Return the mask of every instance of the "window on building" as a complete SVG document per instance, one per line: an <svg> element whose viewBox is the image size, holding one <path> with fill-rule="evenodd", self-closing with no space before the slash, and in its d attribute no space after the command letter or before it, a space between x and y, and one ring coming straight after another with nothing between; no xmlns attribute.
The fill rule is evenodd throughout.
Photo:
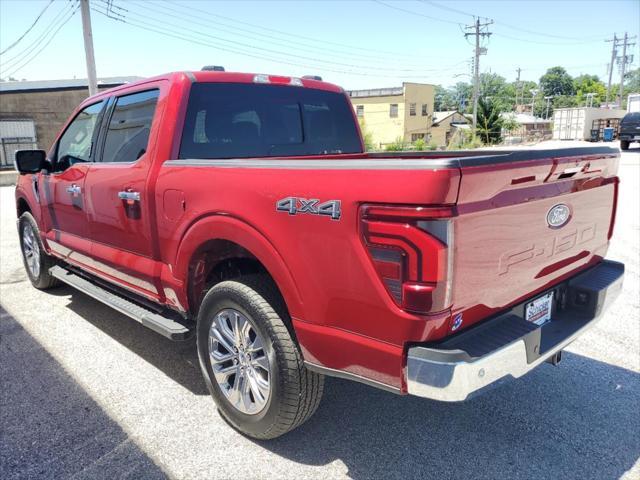
<svg viewBox="0 0 640 480"><path fill-rule="evenodd" d="M82 110L69 125L59 141L57 152L57 162L62 169L79 162L89 162L92 152L94 132L96 123L104 102L102 101Z"/></svg>
<svg viewBox="0 0 640 480"><path fill-rule="evenodd" d="M409 106L409 112L410 116L416 116L416 103L410 103Z"/></svg>
<svg viewBox="0 0 640 480"><path fill-rule="evenodd" d="M395 118L398 117L398 104L390 104L390 109L389 114L391 118Z"/></svg>
<svg viewBox="0 0 640 480"><path fill-rule="evenodd" d="M415 134L411 134L411 142L414 142L418 140L419 139L423 139L425 138L425 134L423 133L413 133Z"/></svg>
<svg viewBox="0 0 640 480"><path fill-rule="evenodd" d="M356 107L356 111L357 117L363 117L364 115L364 105L357 105Z"/></svg>
<svg viewBox="0 0 640 480"><path fill-rule="evenodd" d="M158 89L127 95L118 98L108 126L102 158L102 162L133 162L140 158L146 151L152 122L159 94Z"/></svg>
<svg viewBox="0 0 640 480"><path fill-rule="evenodd" d="M427 104L422 104L422 110L421 112L422 116L427 116L428 114L428 108Z"/></svg>

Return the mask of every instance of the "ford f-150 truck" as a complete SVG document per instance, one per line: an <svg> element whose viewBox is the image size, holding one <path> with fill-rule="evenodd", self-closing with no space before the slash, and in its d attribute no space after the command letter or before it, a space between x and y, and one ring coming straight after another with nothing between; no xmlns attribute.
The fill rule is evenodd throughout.
<svg viewBox="0 0 640 480"><path fill-rule="evenodd" d="M16 189L19 236L26 272L34 287L44 290L63 281L174 341L195 337L203 376L222 415L239 431L256 438L274 438L300 425L318 409L325 375L347 378L393 392L443 401L462 401L509 378L520 377L543 362L557 363L565 347L592 325L621 289L624 265L604 259L613 230L618 190L619 150L606 147L553 150L365 153L356 116L344 90L315 78L204 71L168 74L107 90L82 102L49 150L18 151L15 166L21 174Z"/></svg>

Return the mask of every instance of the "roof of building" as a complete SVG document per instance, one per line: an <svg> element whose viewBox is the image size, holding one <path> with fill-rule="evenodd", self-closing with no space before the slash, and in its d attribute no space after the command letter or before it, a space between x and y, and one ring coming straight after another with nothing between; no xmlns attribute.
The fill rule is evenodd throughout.
<svg viewBox="0 0 640 480"><path fill-rule="evenodd" d="M513 118L520 124L548 123L550 123L553 121L550 119L546 119L538 117L534 117L533 115L525 113L504 112L499 115L503 119Z"/></svg>
<svg viewBox="0 0 640 480"><path fill-rule="evenodd" d="M437 124L454 115L455 114L460 114L460 112L456 110L453 110L449 111L438 111L433 113L433 119L432 117L433 124ZM465 116L461 114L467 121L469 119Z"/></svg>
<svg viewBox="0 0 640 480"><path fill-rule="evenodd" d="M402 95L404 91L403 87L391 87L389 88L381 88L371 89L355 90L347 91L347 93L350 97L355 98L370 97L389 96Z"/></svg>
<svg viewBox="0 0 640 480"><path fill-rule="evenodd" d="M41 91L64 90L84 88L88 87L88 79L62 79L59 80L23 81L16 81L0 82L0 93L31 91ZM135 76L124 76L120 77L108 77L98 78L98 87L111 87L133 82L142 78Z"/></svg>

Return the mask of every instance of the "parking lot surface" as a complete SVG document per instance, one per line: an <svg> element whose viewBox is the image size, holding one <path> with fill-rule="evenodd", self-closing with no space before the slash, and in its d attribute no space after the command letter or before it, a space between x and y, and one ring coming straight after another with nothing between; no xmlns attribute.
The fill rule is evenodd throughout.
<svg viewBox="0 0 640 480"><path fill-rule="evenodd" d="M462 404L445 404L412 397L401 397L344 380L328 379L324 399L316 415L301 428L275 441L259 442L245 438L229 427L217 412L201 377L193 342L171 342L83 294L64 287L43 293L32 288L24 273L18 245L12 187L0 188L0 478L206 478L210 479L315 478L406 478L489 478L640 479L640 152L624 152L619 173L622 180L616 229L608 257L626 263L625 291L597 326L569 347L558 368L545 364L523 378Z"/></svg>

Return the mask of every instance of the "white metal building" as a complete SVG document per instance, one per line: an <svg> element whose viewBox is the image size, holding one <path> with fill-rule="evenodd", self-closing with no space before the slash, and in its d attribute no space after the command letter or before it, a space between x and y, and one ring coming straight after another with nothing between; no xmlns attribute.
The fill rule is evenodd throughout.
<svg viewBox="0 0 640 480"><path fill-rule="evenodd" d="M553 121L553 134L552 138L556 140L589 140L591 136L591 131L594 120L621 119L626 114L626 110L614 109L607 109L591 107L579 107L577 108L560 108L554 110Z"/></svg>

